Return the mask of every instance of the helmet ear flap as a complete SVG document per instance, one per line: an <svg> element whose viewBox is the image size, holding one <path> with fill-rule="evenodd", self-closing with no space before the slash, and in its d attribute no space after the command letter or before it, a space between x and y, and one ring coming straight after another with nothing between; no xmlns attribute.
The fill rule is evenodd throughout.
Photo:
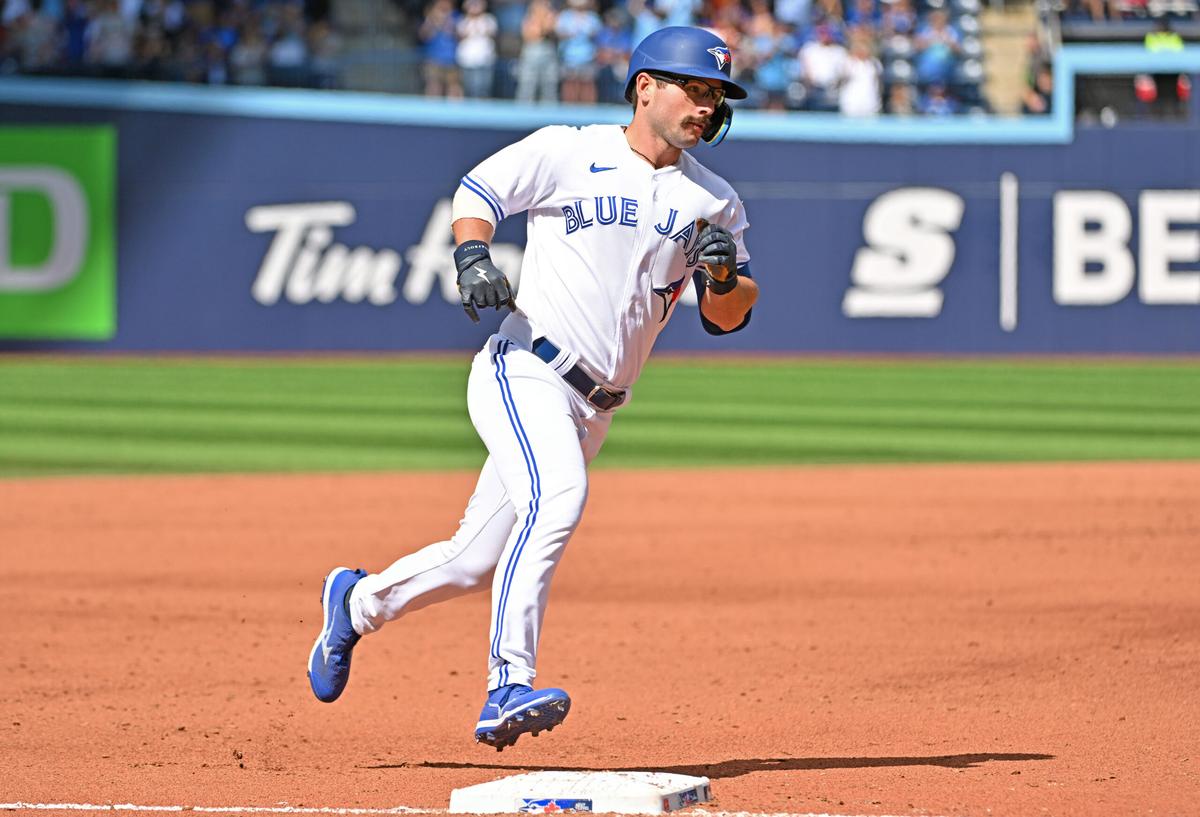
<svg viewBox="0 0 1200 817"><path fill-rule="evenodd" d="M727 102L722 102L714 111L710 118L710 123L701 136L706 143L714 147L722 142L728 132L732 122L733 112Z"/></svg>

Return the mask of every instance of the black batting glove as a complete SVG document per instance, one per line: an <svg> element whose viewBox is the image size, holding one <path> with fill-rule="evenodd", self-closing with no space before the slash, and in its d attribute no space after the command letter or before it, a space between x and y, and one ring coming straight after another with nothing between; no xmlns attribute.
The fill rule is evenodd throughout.
<svg viewBox="0 0 1200 817"><path fill-rule="evenodd" d="M455 248L454 259L458 273L457 281L464 310L475 323L480 322L476 308L492 307L498 310L503 306L515 311L515 301L510 284L505 276L492 262L487 244L481 241L467 241Z"/></svg>
<svg viewBox="0 0 1200 817"><path fill-rule="evenodd" d="M697 245L699 252L698 261L703 267L707 288L715 294L726 294L737 286L736 245L732 234L723 227L709 223L702 228L698 236Z"/></svg>

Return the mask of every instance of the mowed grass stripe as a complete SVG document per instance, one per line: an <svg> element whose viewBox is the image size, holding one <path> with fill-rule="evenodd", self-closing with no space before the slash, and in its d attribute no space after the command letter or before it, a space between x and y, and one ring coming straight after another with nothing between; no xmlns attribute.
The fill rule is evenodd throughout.
<svg viewBox="0 0 1200 817"><path fill-rule="evenodd" d="M79 406L65 407L51 405L40 407L35 414L6 406L0 400L0 432L16 431L75 437L132 437L164 441L181 440L215 442L293 444L320 446L373 447L422 444L427 441L433 445L470 444L475 438L473 429L458 416L430 416L394 418L315 415L290 410L269 412L257 411L232 418L221 412L206 412L193 409L166 411L134 406L120 411L109 407L92 410Z"/></svg>
<svg viewBox="0 0 1200 817"><path fill-rule="evenodd" d="M1131 436L1114 438L1110 435L1060 434L1049 440L1043 435L930 431L919 433L891 428L857 430L807 428L790 435L767 439L733 434L721 443L738 456L734 463L753 464L915 462L1030 461L1156 459L1200 458L1200 449L1181 450L1174 439L1154 440ZM642 466L682 464L700 465L720 463L699 439L663 444L660 436L639 433L611 437L604 454Z"/></svg>
<svg viewBox="0 0 1200 817"><path fill-rule="evenodd" d="M976 431L1007 430L1049 433L1067 432L1154 435L1169 437L1200 433L1200 415L1156 411L1112 412L1106 408L1087 411L1074 407L1048 406L1040 410L1028 407L995 410L985 404L967 406L953 405L934 409L927 405L905 404L887 407L888 427L916 431L926 429ZM763 427L792 427L798 422L810 427L877 428L881 411L879 406L842 405L800 406L792 410L771 406L754 406L743 409L731 403L713 405L712 410L719 413L723 408L734 413L744 421L752 421L753 430ZM665 407L648 407L640 404L639 419L642 427L668 430L679 422L678 414Z"/></svg>
<svg viewBox="0 0 1200 817"><path fill-rule="evenodd" d="M165 441L139 438L70 438L0 434L0 476L34 475L244 472L305 472L309 471L470 469L478 467L483 461L481 448L415 447L398 452L394 449L356 449L351 452L340 446L281 445L275 444L215 444L208 441Z"/></svg>
<svg viewBox="0 0 1200 817"><path fill-rule="evenodd" d="M232 363L226 369L205 361L191 368L179 363L164 363L161 367L102 364L90 369L71 364L28 366L0 366L0 401L31 403L51 398L57 401L122 406L141 403L165 407L192 407L232 411L263 409L302 408L307 411L344 411L385 413L399 409L434 412L461 405L468 369L465 364L431 370L428 364L406 366L402 373L388 367L355 365L347 367L299 365L283 362L254 366Z"/></svg>
<svg viewBox="0 0 1200 817"><path fill-rule="evenodd" d="M243 407L237 411L218 403L196 406L135 400L120 404L105 402L92 405L84 398L0 402L0 428L99 436L136 431L141 436L157 438L253 439L310 440L315 444L374 445L419 443L424 437L474 439L474 431L463 421L461 407L448 402L441 411L420 405L415 412L399 407L387 412L312 411L307 407ZM933 411L930 405L899 404L888 407L888 428L911 432L930 430L953 432L1019 431L1032 434L1090 434L1174 437L1200 433L1200 413L1140 412L1083 411L1075 407L1047 406L1040 410L1030 408L994 410L979 402L968 406L952 405ZM728 434L739 433L745 438L794 428L868 430L879 427L879 406L841 405L743 406L733 401L711 405L711 412L729 411L743 422ZM638 404L637 429L649 435L671 434L680 423L679 409L666 403ZM229 414L237 414L237 422L230 424Z"/></svg>
<svg viewBox="0 0 1200 817"><path fill-rule="evenodd" d="M755 389L766 377L770 382L768 397L772 403L799 398L824 398L891 405L912 403L940 409L948 402L986 405L992 409L1017 404L1038 408L1048 405L1073 405L1087 409L1158 409L1188 411L1195 409L1200 364L1145 364L1145 369L1131 368L1136 364L1118 363L1102 367L1087 365L1077 369L1049 363L1030 363L1016 369L1010 364L989 363L963 364L908 363L870 364L845 363L835 370L820 365L787 370L771 364L749 367L705 367L687 371L659 368L636 389L639 401L664 398L671 402L671 392L700 380L712 383L712 392L705 397L706 404L746 388Z"/></svg>
<svg viewBox="0 0 1200 817"><path fill-rule="evenodd" d="M783 359L722 361L651 360L629 407L620 411L596 467L763 464L1200 458L1200 361L812 361ZM476 468L486 456L466 414L465 395L469 360L332 359L318 360L16 358L0 362L0 475L83 473L386 470Z"/></svg>
<svg viewBox="0 0 1200 817"><path fill-rule="evenodd" d="M412 362L400 372L372 361L189 361L149 360L58 361L44 364L0 366L0 473L83 473L353 470L471 468L482 462L483 452L465 413L462 396L469 364Z"/></svg>

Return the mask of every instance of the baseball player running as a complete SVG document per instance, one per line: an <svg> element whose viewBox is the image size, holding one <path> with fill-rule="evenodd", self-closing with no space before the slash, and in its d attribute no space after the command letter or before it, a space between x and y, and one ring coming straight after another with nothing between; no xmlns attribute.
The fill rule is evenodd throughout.
<svg viewBox="0 0 1200 817"><path fill-rule="evenodd" d="M670 26L647 37L631 56L625 92L634 112L629 126L546 127L499 151L464 176L453 201L454 256L464 311L477 322L479 308L512 310L474 360L468 382L468 412L489 453L457 531L450 539L424 547L375 574L339 567L326 576L322 598L323 626L309 657L308 676L316 698L330 703L339 697L348 681L352 652L361 637L406 614L452 597L491 586L488 695L475 730L475 740L502 750L524 734L551 730L565 719L572 702L561 688L534 689L537 648L551 581L568 541L581 519L588 491L587 465L601 449L615 410L629 401L632 387L689 278L698 289L702 326L717 336L745 327L759 291L749 272L744 206L733 188L685 152L703 139L715 144L722 139L733 117L726 98L743 99L747 92L730 78L731 55L723 40L702 29ZM490 260L489 245L498 221L526 211L528 234L518 303L504 273Z"/></svg>

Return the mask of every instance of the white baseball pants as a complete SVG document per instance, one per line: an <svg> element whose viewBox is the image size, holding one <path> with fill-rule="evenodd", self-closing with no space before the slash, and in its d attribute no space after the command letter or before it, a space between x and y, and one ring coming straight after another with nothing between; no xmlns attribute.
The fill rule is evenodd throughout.
<svg viewBox="0 0 1200 817"><path fill-rule="evenodd" d="M488 690L509 684L533 685L538 641L551 580L568 540L580 521L588 491L586 465L597 455L613 417L592 407L544 361L502 335L493 335L474 360L468 383L469 416L490 453L457 531L448 541L434 543L396 561L381 573L369 575L355 585L349 603L354 630L364 635L405 614L437 602L492 586Z"/></svg>

